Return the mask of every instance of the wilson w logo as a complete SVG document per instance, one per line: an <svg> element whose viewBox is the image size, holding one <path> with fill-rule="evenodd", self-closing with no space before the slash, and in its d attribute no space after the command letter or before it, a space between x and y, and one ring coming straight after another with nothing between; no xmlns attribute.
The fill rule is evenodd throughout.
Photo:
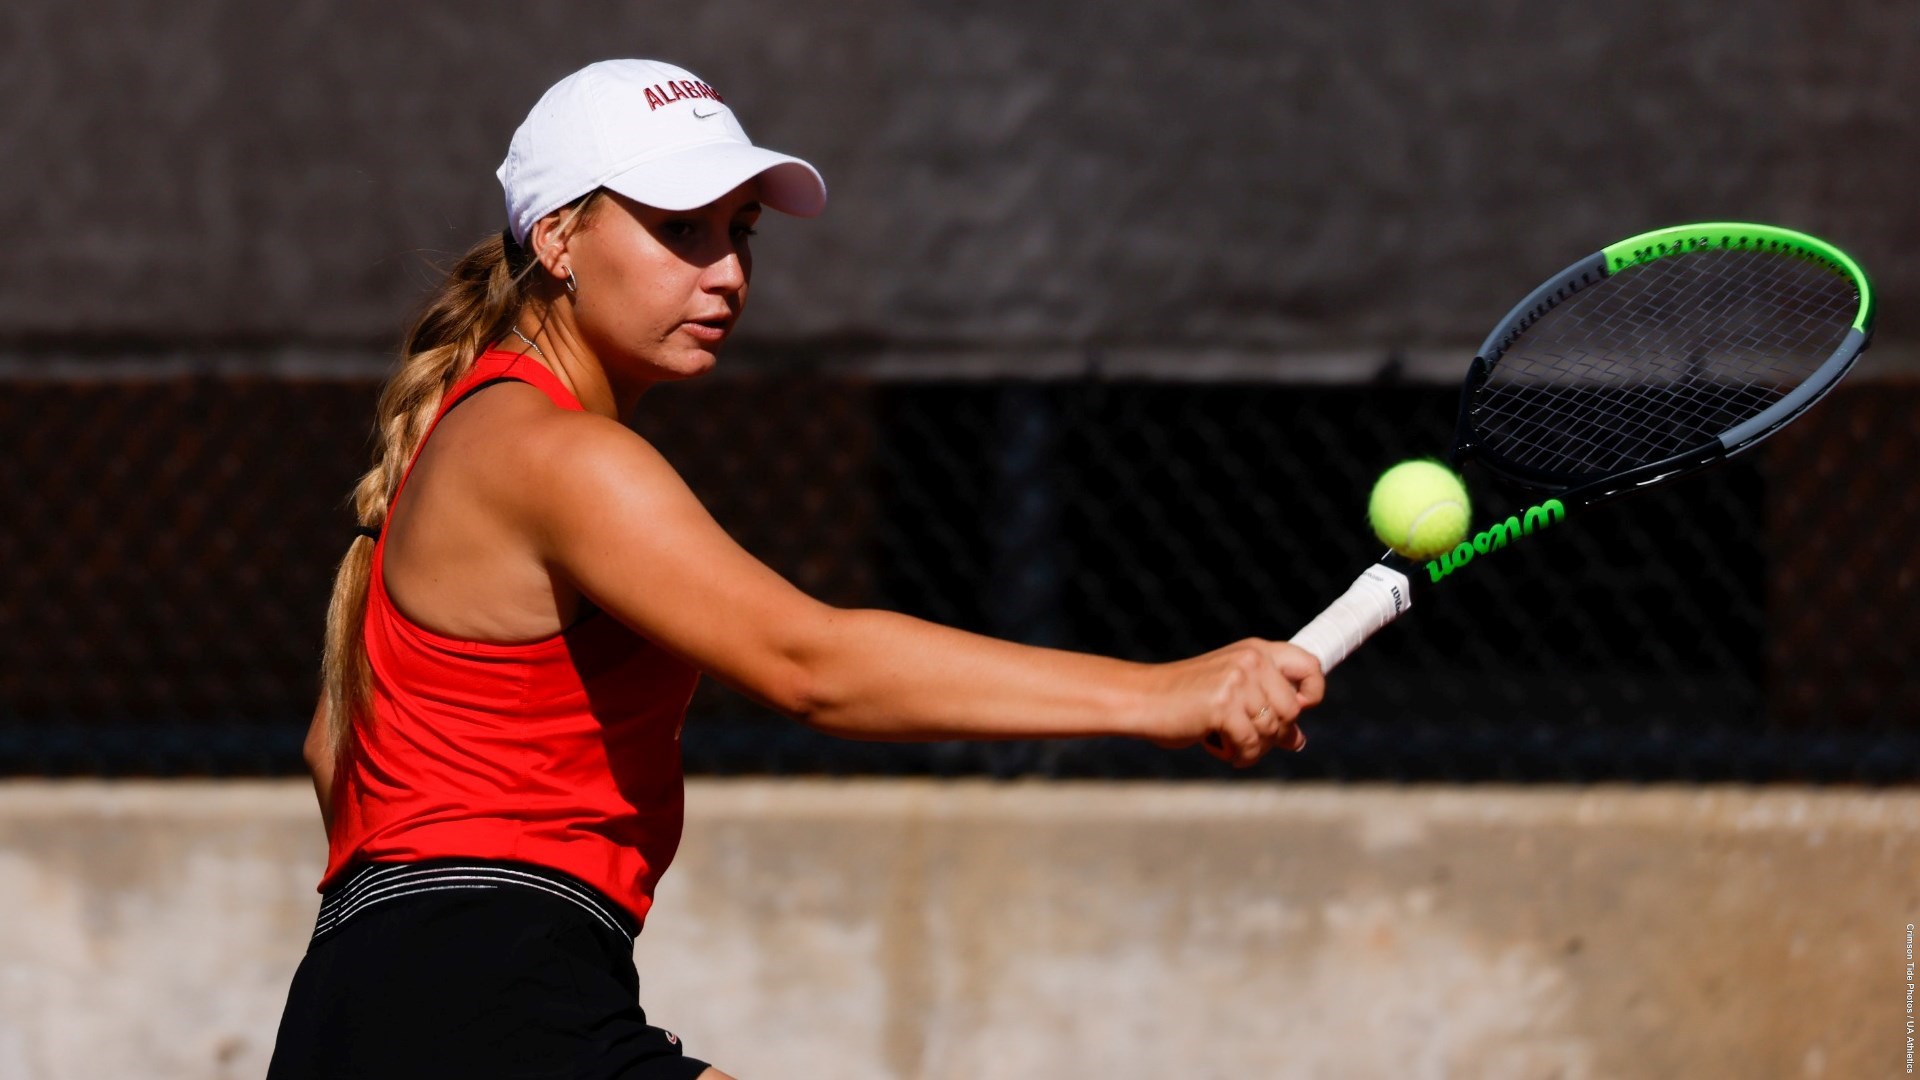
<svg viewBox="0 0 1920 1080"><path fill-rule="evenodd" d="M1566 513L1564 505L1558 499L1550 499L1494 525L1458 545L1450 552L1425 564L1432 582L1437 582L1474 558L1504 547L1510 542L1564 520Z"/></svg>

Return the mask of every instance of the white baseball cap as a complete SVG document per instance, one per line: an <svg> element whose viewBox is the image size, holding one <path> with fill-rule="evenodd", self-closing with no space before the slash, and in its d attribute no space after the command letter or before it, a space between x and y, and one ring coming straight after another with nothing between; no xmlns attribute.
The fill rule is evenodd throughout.
<svg viewBox="0 0 1920 1080"><path fill-rule="evenodd" d="M601 186L658 210L690 210L712 202L746 181L760 176L762 204L796 216L811 217L823 211L827 192L818 171L806 161L753 146L733 113L713 87L681 68L657 61L626 59L597 62L569 75L547 90L515 133L497 175L503 187L509 224L515 240L524 245L533 225L544 216Z"/></svg>

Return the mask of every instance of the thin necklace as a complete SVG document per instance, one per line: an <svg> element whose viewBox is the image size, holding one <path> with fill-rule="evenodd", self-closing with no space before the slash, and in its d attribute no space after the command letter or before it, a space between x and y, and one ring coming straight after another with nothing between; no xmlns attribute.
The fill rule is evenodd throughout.
<svg viewBox="0 0 1920 1080"><path fill-rule="evenodd" d="M510 333L517 337L528 346L538 355L544 360L544 354L538 345L532 340L519 331L516 327L510 327Z"/></svg>

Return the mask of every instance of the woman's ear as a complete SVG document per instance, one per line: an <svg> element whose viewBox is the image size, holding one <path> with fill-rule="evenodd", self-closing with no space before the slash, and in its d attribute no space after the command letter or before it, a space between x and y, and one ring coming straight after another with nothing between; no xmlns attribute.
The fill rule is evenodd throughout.
<svg viewBox="0 0 1920 1080"><path fill-rule="evenodd" d="M556 282L565 281L570 270L568 243L572 231L564 227L577 210L573 207L564 207L540 218L530 230L527 246L547 274Z"/></svg>

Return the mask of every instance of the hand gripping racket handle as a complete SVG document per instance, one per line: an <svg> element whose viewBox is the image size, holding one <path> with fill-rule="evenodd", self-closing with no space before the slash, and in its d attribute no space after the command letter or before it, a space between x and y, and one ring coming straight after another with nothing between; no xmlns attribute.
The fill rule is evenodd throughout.
<svg viewBox="0 0 1920 1080"><path fill-rule="evenodd" d="M1374 564L1366 569L1342 596L1324 610L1294 636L1291 643L1314 655L1319 662L1323 674L1329 673L1369 637L1411 607L1411 584L1405 575L1383 564ZM1218 751L1225 745L1218 731L1205 736L1207 743Z"/></svg>
<svg viewBox="0 0 1920 1080"><path fill-rule="evenodd" d="M1373 634L1412 607L1410 582L1405 575L1383 564L1374 564L1361 574L1346 593L1329 606L1291 639L1293 644L1319 658L1323 674L1330 672Z"/></svg>

